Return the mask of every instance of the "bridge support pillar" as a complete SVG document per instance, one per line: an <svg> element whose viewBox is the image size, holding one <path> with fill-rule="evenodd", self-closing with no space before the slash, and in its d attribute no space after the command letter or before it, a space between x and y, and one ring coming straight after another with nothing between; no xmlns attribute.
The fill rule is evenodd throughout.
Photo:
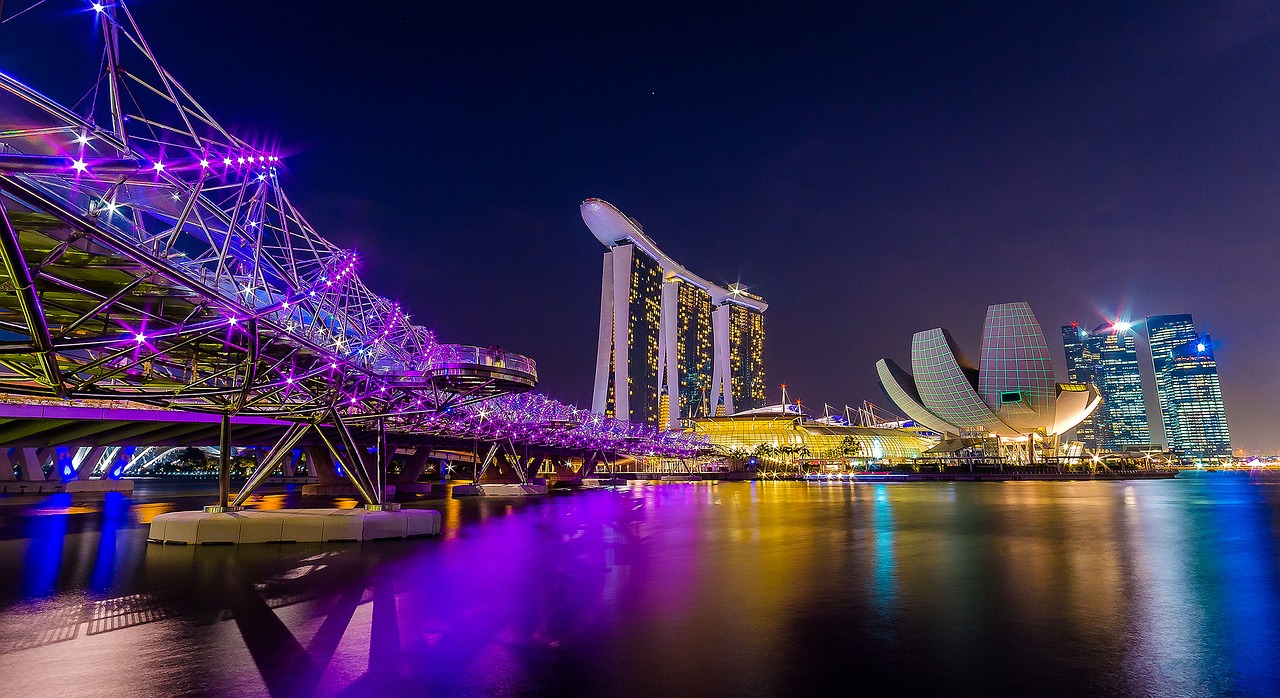
<svg viewBox="0 0 1280 698"><path fill-rule="evenodd" d="M297 473L297 465L299 458L299 454L295 449L284 455L282 472L285 477L295 477Z"/></svg>
<svg viewBox="0 0 1280 698"><path fill-rule="evenodd" d="M426 462L431 451L430 447L425 444L416 448L413 454L407 460L396 481L396 484L409 484L416 483L425 467Z"/></svg>
<svg viewBox="0 0 1280 698"><path fill-rule="evenodd" d="M231 429L230 414L225 412L221 416L219 439L219 511L226 511L230 504L230 485Z"/></svg>
<svg viewBox="0 0 1280 698"><path fill-rule="evenodd" d="M49 449L23 448L19 450L20 458L20 469L23 480L33 482L45 480L45 475L43 471L43 463Z"/></svg>
<svg viewBox="0 0 1280 698"><path fill-rule="evenodd" d="M0 448L0 481L10 481L15 480L15 465L9 455L9 449Z"/></svg>
<svg viewBox="0 0 1280 698"><path fill-rule="evenodd" d="M309 469L312 475L318 478L320 485L326 487L346 484L345 479L339 476L334 462L327 449L317 446L309 446L304 449Z"/></svg>
<svg viewBox="0 0 1280 698"><path fill-rule="evenodd" d="M536 478L542 465L545 460L545 457L537 455L527 457L523 465L526 474L524 480L527 482Z"/></svg>
<svg viewBox="0 0 1280 698"><path fill-rule="evenodd" d="M584 455L582 459L582 464L579 470L580 474L585 478L595 477L599 463L596 452L589 455Z"/></svg>
<svg viewBox="0 0 1280 698"><path fill-rule="evenodd" d="M80 480L89 480L92 476L93 471L101 461L103 456L108 451L107 447L100 446L87 449L87 453L81 453L82 457L76 467L75 479Z"/></svg>

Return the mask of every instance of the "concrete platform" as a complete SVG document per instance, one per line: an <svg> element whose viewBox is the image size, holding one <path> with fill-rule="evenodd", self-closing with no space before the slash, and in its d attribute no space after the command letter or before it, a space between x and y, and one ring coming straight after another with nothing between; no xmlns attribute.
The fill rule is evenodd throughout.
<svg viewBox="0 0 1280 698"><path fill-rule="evenodd" d="M660 478L660 481L665 482L695 482L702 481L702 477L695 475L665 475Z"/></svg>
<svg viewBox="0 0 1280 698"><path fill-rule="evenodd" d="M304 496L318 496L351 497L359 498L361 495L355 486L350 484L323 485L319 484L304 484L300 493ZM396 485L385 485L385 497L390 498L396 494Z"/></svg>
<svg viewBox="0 0 1280 698"><path fill-rule="evenodd" d="M456 485L452 488L452 496L455 498L475 496L523 496L546 495L548 491L546 483L540 484L498 483L500 484Z"/></svg>
<svg viewBox="0 0 1280 698"><path fill-rule="evenodd" d="M581 483L583 488L600 488L618 486L626 486L629 481L622 478L583 478Z"/></svg>
<svg viewBox="0 0 1280 698"><path fill-rule="evenodd" d="M151 523L148 541L169 544L243 544L247 543L357 541L436 535L442 530L440 513L432 510L404 509L389 511L368 511L364 509L297 509L293 510L244 510L232 513L207 513L199 511L170 512L157 515Z"/></svg>

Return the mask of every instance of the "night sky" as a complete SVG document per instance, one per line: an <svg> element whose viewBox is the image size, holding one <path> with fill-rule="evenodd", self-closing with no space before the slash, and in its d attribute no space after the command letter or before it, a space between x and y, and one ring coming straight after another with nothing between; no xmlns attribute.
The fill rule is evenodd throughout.
<svg viewBox="0 0 1280 698"><path fill-rule="evenodd" d="M1240 1L1155 9L1148 3L1045 3L824 7L782 2L775 9L558 3L161 2L130 3L161 62L218 118L243 137L283 143L289 193L321 234L362 253L362 277L448 341L502 346L537 359L545 393L584 406L591 400L603 249L578 217L580 200L600 196L635 218L670 255L710 280L744 283L768 300L766 359L771 399L782 381L809 406L881 401L873 361L887 355L906 365L913 331L946 325L974 360L987 304L1028 300L1042 323L1064 380L1059 326L1074 320L1091 327L1107 318L1188 312L1214 337L1233 442L1248 449L1280 450L1280 232L1280 5ZM88 3L52 0L0 27L0 68L62 102L75 102L93 83L100 49ZM7 0L5 18L31 2Z"/></svg>

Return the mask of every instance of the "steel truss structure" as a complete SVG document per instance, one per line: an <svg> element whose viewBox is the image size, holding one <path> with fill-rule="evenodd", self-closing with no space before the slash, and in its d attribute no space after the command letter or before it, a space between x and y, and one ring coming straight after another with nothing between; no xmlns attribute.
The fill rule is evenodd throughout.
<svg viewBox="0 0 1280 698"><path fill-rule="evenodd" d="M688 454L697 448L687 437L607 420L536 395L517 395L536 386L536 365L529 358L499 350L439 344L431 331L414 324L398 304L376 294L358 277L358 256L321 237L292 203L280 183L283 161L277 149L240 138L223 126L158 62L124 1L86 5L103 38L102 70L81 102L66 108L8 75L0 74L0 393L71 400L124 400L157 408L214 412L225 416L251 414L295 421L235 501L242 501L312 426L337 454L349 454L345 469L368 504L381 504L375 468L368 468L349 426L365 426L364 434L404 433L623 451Z"/></svg>

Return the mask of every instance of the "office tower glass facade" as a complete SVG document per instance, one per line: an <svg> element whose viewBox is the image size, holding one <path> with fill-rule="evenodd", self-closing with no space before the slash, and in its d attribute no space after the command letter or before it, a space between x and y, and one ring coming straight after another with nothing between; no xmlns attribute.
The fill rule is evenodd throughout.
<svg viewBox="0 0 1280 698"><path fill-rule="evenodd" d="M1096 357L1095 384L1105 400L1095 416L1097 444L1103 449L1119 451L1128 446L1150 443L1151 439L1134 336L1130 330L1112 325L1103 325L1093 330L1090 337L1093 348L1091 355Z"/></svg>
<svg viewBox="0 0 1280 698"><path fill-rule="evenodd" d="M1097 368L1097 355L1089 341L1090 333L1075 322L1062 327L1063 344L1069 381L1076 384L1091 384L1096 386L1095 375ZM1087 448L1097 448L1095 421L1102 410L1101 405L1098 410L1082 421L1075 429L1075 439L1084 443Z"/></svg>
<svg viewBox="0 0 1280 698"><path fill-rule="evenodd" d="M1211 337L1197 334L1191 314L1149 316L1146 322L1166 440L1170 449L1183 458L1195 461L1230 459L1231 454L1230 438Z"/></svg>
<svg viewBox="0 0 1280 698"><path fill-rule="evenodd" d="M1077 428L1076 438L1092 449L1122 451L1126 447L1150 443L1150 433L1134 336L1128 325L1106 323L1088 331L1073 324L1062 328L1069 375L1072 381L1093 384L1105 400L1097 411Z"/></svg>

